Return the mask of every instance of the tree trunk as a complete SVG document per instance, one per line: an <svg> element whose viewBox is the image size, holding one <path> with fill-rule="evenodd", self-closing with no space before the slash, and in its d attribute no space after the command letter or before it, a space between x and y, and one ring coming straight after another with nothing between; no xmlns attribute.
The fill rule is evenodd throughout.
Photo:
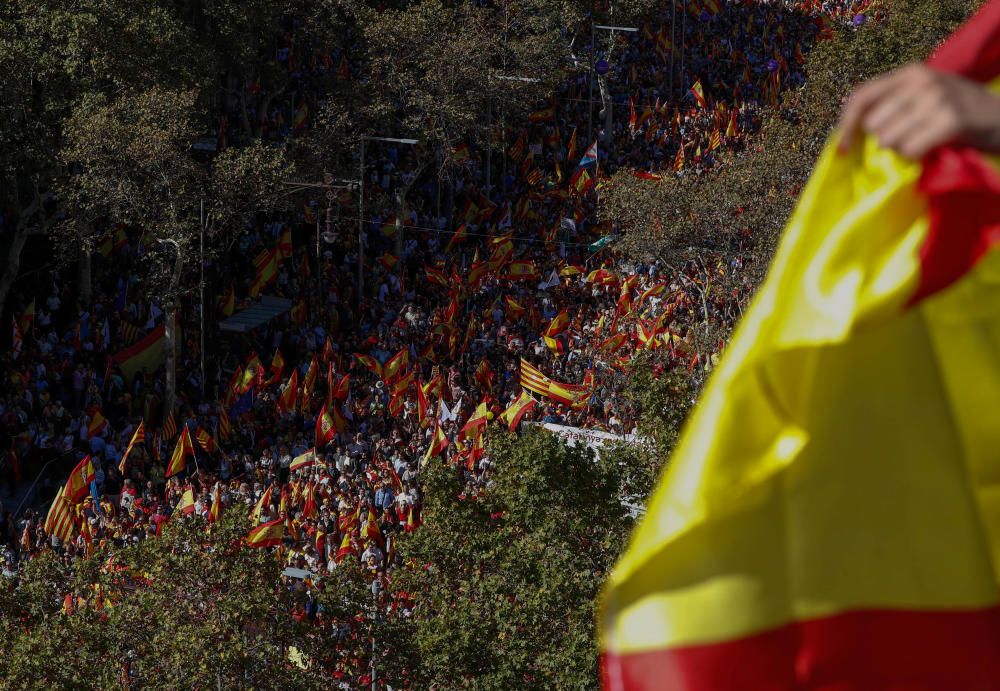
<svg viewBox="0 0 1000 691"><path fill-rule="evenodd" d="M165 306L164 342L165 354L165 382L164 405L164 420L174 408L176 400L176 316L177 312L175 300L171 298Z"/></svg>
<svg viewBox="0 0 1000 691"><path fill-rule="evenodd" d="M15 229L13 238L8 248L3 272L0 276L0 312L2 312L10 290L19 272L21 253L29 235L27 225L19 223Z"/></svg>
<svg viewBox="0 0 1000 691"><path fill-rule="evenodd" d="M20 214L14 233L7 250L7 254L0 280L0 313L2 313L11 288L18 275L22 251L29 235L44 233L51 227L52 221L45 217L43 206L43 198L36 188L32 201ZM41 218L32 231L32 219L36 213L41 213Z"/></svg>
<svg viewBox="0 0 1000 691"><path fill-rule="evenodd" d="M176 259L167 300L165 306L165 327L164 332L165 366L164 418L174 409L176 399L176 340L177 314L176 291L180 280L183 267L183 259L180 247L175 241L160 241L171 243L176 251Z"/></svg>
<svg viewBox="0 0 1000 691"><path fill-rule="evenodd" d="M82 255L79 262L79 289L80 299L84 307L90 308L92 297L92 255L89 245L85 245L82 249Z"/></svg>

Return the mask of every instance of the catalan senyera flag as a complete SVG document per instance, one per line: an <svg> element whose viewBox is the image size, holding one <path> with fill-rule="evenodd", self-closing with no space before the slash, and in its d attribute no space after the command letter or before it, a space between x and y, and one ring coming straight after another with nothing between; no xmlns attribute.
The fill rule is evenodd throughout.
<svg viewBox="0 0 1000 691"><path fill-rule="evenodd" d="M278 517L277 519L258 525L250 531L246 539L246 547L260 548L277 546L281 544L284 533L284 519Z"/></svg>
<svg viewBox="0 0 1000 691"><path fill-rule="evenodd" d="M511 432L515 431L520 423L521 419L537 405L537 401L526 392L522 391L518 396L504 412L500 414L498 419L502 422L506 424Z"/></svg>
<svg viewBox="0 0 1000 691"><path fill-rule="evenodd" d="M74 530L74 512L71 503L64 495L64 489L60 487L51 505L43 528L47 534L57 536L64 543L72 538Z"/></svg>
<svg viewBox="0 0 1000 691"><path fill-rule="evenodd" d="M214 453L218 447L216 441L207 430L199 426L196 431L195 436L201 448L207 453Z"/></svg>
<svg viewBox="0 0 1000 691"><path fill-rule="evenodd" d="M119 465L119 471L123 476L125 475L126 463L129 456L136 445L144 443L145 439L145 432L144 423L140 421L123 455Z"/></svg>
<svg viewBox="0 0 1000 691"><path fill-rule="evenodd" d="M187 425L182 425L182 430L167 466L165 476L168 478L181 472L186 469L186 460L188 455L193 456L195 452Z"/></svg>
<svg viewBox="0 0 1000 691"><path fill-rule="evenodd" d="M700 691L916 689L938 691L1000 688L1000 496L998 492L1000 426L985 414L1000 405L1000 253L1000 169L997 162L964 147L939 147L920 162L906 161L868 138L844 154L827 145L788 225L770 271L700 400L625 554L607 581L601 620L604 688ZM1000 3L994 0L932 56L931 66L1000 87Z"/></svg>
<svg viewBox="0 0 1000 691"><path fill-rule="evenodd" d="M555 381L546 376L539 370L526 361L522 359L520 381L523 388L562 404L577 407L586 404L590 398L590 392L586 387L578 385L572 385Z"/></svg>

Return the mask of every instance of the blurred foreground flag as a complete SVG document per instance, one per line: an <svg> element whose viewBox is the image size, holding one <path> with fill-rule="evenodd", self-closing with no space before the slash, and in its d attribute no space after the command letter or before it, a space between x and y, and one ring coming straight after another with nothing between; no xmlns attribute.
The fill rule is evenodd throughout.
<svg viewBox="0 0 1000 691"><path fill-rule="evenodd" d="M609 578L601 608L602 676L605 690L666 689L673 691L780 691L908 689L947 691L1000 688L1000 253L1000 167L969 149L947 148L913 164L867 141L844 155L827 146L791 220L771 271L702 396L627 551ZM996 0L933 57L931 65L989 83L1000 74L1000 0Z"/></svg>

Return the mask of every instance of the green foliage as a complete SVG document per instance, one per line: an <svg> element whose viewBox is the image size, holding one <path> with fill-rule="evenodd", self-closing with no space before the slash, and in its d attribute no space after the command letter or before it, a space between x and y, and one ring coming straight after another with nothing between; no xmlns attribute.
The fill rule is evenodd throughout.
<svg viewBox="0 0 1000 691"><path fill-rule="evenodd" d="M248 526L241 512L235 509L224 513L222 521L207 534L201 519L174 519L159 537L110 554L102 550L69 569L51 553L41 555L27 564L15 586L0 593L0 675L7 686L31 689L70 688L121 688L126 663L131 663L130 688L216 688L220 681L225 688L322 688L327 680L313 670L289 663L288 654L293 645L306 659L318 659L322 649L319 629L298 622L290 613L301 605L301 596L281 585L281 566L272 549L247 549L240 544ZM67 593L78 597L73 615L60 612Z"/></svg>
<svg viewBox="0 0 1000 691"><path fill-rule="evenodd" d="M602 213L630 231L622 246L636 255L675 256L678 252L703 251L723 252L735 246L740 236L752 236L756 240L748 267L755 286L760 281L799 191L836 122L843 101L856 83L911 61L921 59L954 30L976 4L965 0L900 0L892 4L885 23L869 22L860 29L840 28L832 40L818 43L806 57L806 85L786 94L780 111L767 118L759 138L750 142L746 150L726 161L720 172L702 176L688 175L656 185L633 177L630 171L621 171L612 177L606 194L602 195Z"/></svg>
<svg viewBox="0 0 1000 691"><path fill-rule="evenodd" d="M624 475L618 464L606 457L598 461L583 447L569 448L547 433L535 431L517 437L504 433L490 438L490 454L495 467L487 489L477 497L464 492L455 470L435 464L421 472L427 493L423 527L402 545L414 564L399 576L402 589L415 594L414 637L418 658L412 662L417 687L426 688L432 681L442 688L509 689L584 689L598 686L594 605L601 583L624 543L632 522L621 502Z"/></svg>

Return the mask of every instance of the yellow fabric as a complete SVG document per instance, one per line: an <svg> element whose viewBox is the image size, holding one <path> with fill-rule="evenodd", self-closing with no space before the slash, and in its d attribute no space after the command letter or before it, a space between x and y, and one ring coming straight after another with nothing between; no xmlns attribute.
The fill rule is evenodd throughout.
<svg viewBox="0 0 1000 691"><path fill-rule="evenodd" d="M921 169L868 142L847 156L827 147L790 223L771 270L692 416L644 518L606 587L602 617L602 647L617 654L728 640L799 620L860 608L967 609L997 604L1000 510L1000 334L1000 254L993 252L956 285L907 309L919 278L918 250L927 233L926 206L913 187Z"/></svg>

